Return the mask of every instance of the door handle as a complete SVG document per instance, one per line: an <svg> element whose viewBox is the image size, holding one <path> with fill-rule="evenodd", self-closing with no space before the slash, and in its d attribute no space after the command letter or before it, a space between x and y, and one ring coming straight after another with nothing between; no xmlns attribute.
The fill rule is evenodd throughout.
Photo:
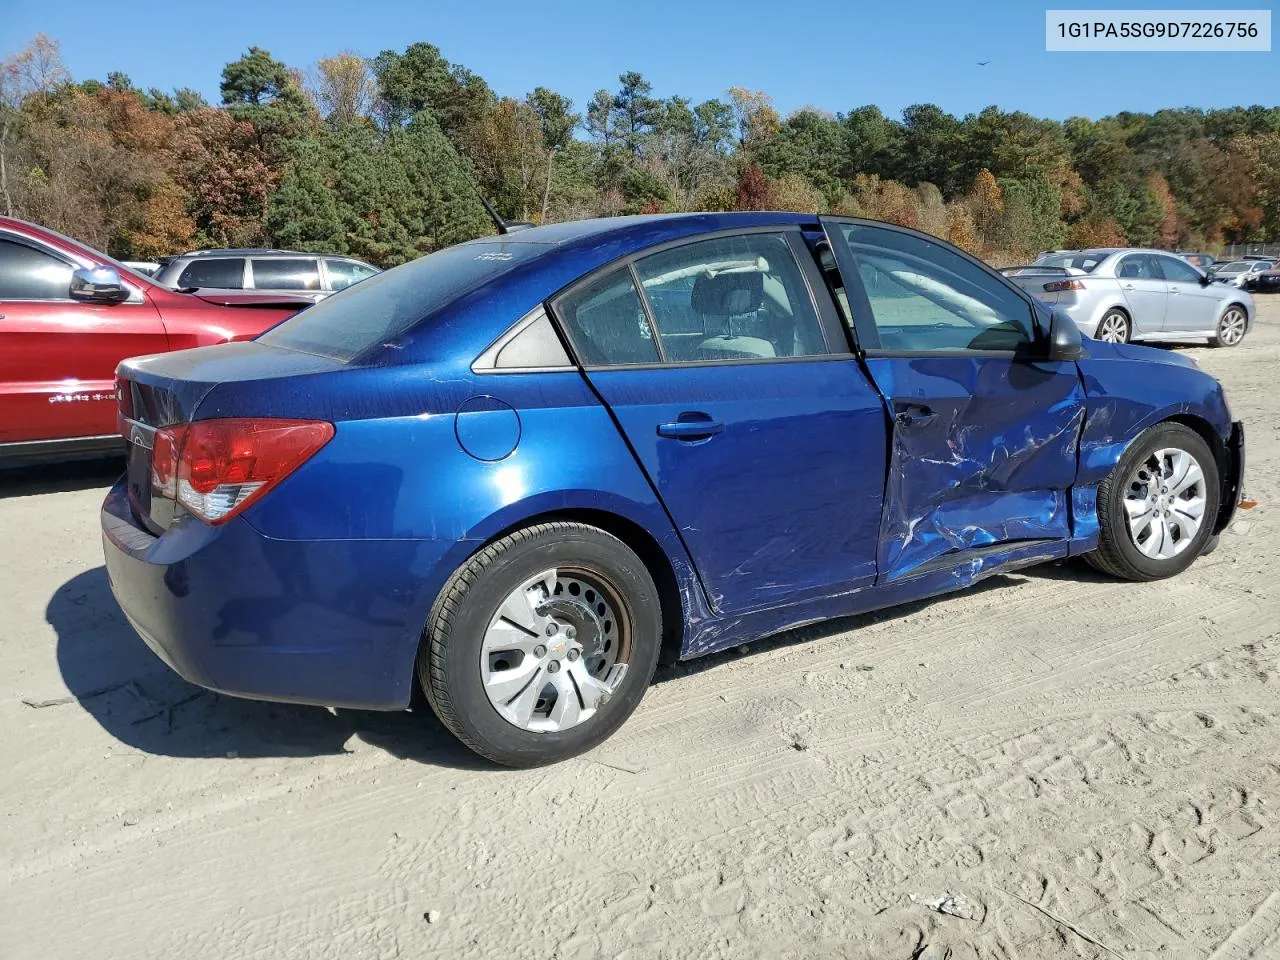
<svg viewBox="0 0 1280 960"><path fill-rule="evenodd" d="M1131 290L1135 289L1135 285L1131 283L1123 285L1125 290Z"/></svg>
<svg viewBox="0 0 1280 960"><path fill-rule="evenodd" d="M898 407L895 416L895 422L902 426L918 426L934 420L937 416L936 412L926 405L920 404L906 404Z"/></svg>
<svg viewBox="0 0 1280 960"><path fill-rule="evenodd" d="M1175 295L1180 293L1180 289L1175 286L1169 286L1167 289L1169 293Z"/></svg>
<svg viewBox="0 0 1280 960"><path fill-rule="evenodd" d="M714 420L704 413L684 413L675 421L662 423L657 426L658 436L687 441L708 439L724 431L725 427L723 422Z"/></svg>

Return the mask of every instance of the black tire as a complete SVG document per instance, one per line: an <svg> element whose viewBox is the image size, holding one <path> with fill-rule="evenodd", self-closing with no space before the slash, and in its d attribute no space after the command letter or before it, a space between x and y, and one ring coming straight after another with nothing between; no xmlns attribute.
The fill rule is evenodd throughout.
<svg viewBox="0 0 1280 960"><path fill-rule="evenodd" d="M1098 339L1103 339L1101 335L1102 331L1109 321L1123 323L1123 337L1119 342L1126 343L1130 342L1132 334L1132 323L1130 317L1125 311L1118 308L1112 308L1107 311L1099 322L1097 329Z"/></svg>
<svg viewBox="0 0 1280 960"><path fill-rule="evenodd" d="M1205 552L1213 536L1212 528L1219 509L1220 487L1218 464L1211 449L1200 435L1182 424L1166 422L1154 426L1145 431L1133 442L1112 471L1099 485L1096 499L1101 538L1098 548L1084 557L1099 571L1119 578L1136 581L1150 581L1173 576L1181 572ZM1124 503L1127 479L1152 453L1163 448L1178 448L1194 456L1203 471L1206 503L1200 526L1190 544L1174 556L1163 560L1150 557L1139 551L1130 534Z"/></svg>
<svg viewBox="0 0 1280 960"><path fill-rule="evenodd" d="M591 749L613 734L637 707L651 681L661 648L662 614L657 588L644 563L622 541L595 527L573 522L549 522L521 529L486 546L459 568L443 589L432 610L418 662L418 678L432 708L446 727L467 747L491 761L512 767L530 767L561 761ZM626 645L627 672L610 698L591 717L566 730L539 733L521 728L500 715L484 691L480 661L481 641L500 604L518 585L549 567L571 567L588 571L612 586L616 601L624 607L629 629Z"/></svg>
<svg viewBox="0 0 1280 960"><path fill-rule="evenodd" d="M1233 333L1224 334L1224 329L1228 322L1229 317L1235 316L1243 318L1247 324L1247 315L1242 307L1233 303L1224 312L1218 323L1215 336L1210 342L1213 347L1228 348L1238 346L1244 338L1245 333L1242 328L1237 335Z"/></svg>

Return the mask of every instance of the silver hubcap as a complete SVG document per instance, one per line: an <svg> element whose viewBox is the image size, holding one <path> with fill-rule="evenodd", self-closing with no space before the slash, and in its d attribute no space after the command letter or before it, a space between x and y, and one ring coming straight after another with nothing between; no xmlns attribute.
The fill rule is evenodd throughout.
<svg viewBox="0 0 1280 960"><path fill-rule="evenodd" d="M1240 310L1233 308L1224 313L1220 326L1219 338L1225 345L1235 345L1241 341L1245 332L1246 318Z"/></svg>
<svg viewBox="0 0 1280 960"><path fill-rule="evenodd" d="M1124 500L1132 541L1142 553L1153 559L1169 559L1179 554L1192 543L1201 525L1206 504L1204 475L1198 461L1186 451L1175 448L1158 449L1138 466L1129 479Z"/></svg>
<svg viewBox="0 0 1280 960"><path fill-rule="evenodd" d="M586 571L549 569L525 582L507 596L493 617L484 635L480 656L482 683L492 705L510 724L534 732L554 732L571 728L590 719L619 687L627 671L626 654L628 625L620 620L621 605L610 588Z"/></svg>
<svg viewBox="0 0 1280 960"><path fill-rule="evenodd" d="M1113 313L1105 316L1100 324L1099 339L1108 342L1114 343L1125 342L1127 335L1127 321L1122 315Z"/></svg>

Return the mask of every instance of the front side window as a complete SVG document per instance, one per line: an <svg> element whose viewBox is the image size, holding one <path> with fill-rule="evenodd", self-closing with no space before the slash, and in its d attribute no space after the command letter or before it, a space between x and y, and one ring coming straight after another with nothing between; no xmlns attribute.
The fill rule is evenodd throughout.
<svg viewBox="0 0 1280 960"><path fill-rule="evenodd" d="M21 243L0 239L0 300L68 300L73 267L59 259Z"/></svg>
<svg viewBox="0 0 1280 960"><path fill-rule="evenodd" d="M867 350L892 353L913 352L1013 351L1034 341L1035 336L1030 304L997 277L950 249L920 236L881 227L849 223L836 223L839 234L853 258L868 302L872 323L857 326Z"/></svg>
<svg viewBox="0 0 1280 960"><path fill-rule="evenodd" d="M233 257L221 257L193 261L182 271L176 285L180 289L193 288L243 289L244 259Z"/></svg>
<svg viewBox="0 0 1280 960"><path fill-rule="evenodd" d="M251 259L254 288L264 290L290 290L311 291L320 289L320 278L317 261L312 258L275 258L271 259Z"/></svg>
<svg viewBox="0 0 1280 960"><path fill-rule="evenodd" d="M724 360L751 360L822 355L828 353L820 322L800 268L784 233L754 233L703 240L670 249L637 260L635 269L651 311L667 362L694 362Z"/></svg>
<svg viewBox="0 0 1280 960"><path fill-rule="evenodd" d="M377 273L375 268L355 261L332 259L325 259L325 265L329 280L330 289L335 291L344 289Z"/></svg>
<svg viewBox="0 0 1280 960"><path fill-rule="evenodd" d="M1156 261L1165 279L1172 282L1199 283L1201 274L1188 264L1173 257L1156 257Z"/></svg>
<svg viewBox="0 0 1280 960"><path fill-rule="evenodd" d="M584 364L590 366L648 363L657 363L660 357L642 302L635 288L629 268L624 265L570 292L555 304L556 312L575 345Z"/></svg>

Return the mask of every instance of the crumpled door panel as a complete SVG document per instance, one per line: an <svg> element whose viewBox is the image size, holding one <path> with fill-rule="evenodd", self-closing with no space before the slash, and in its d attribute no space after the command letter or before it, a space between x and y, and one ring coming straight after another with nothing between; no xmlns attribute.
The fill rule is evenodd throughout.
<svg viewBox="0 0 1280 960"><path fill-rule="evenodd" d="M978 356L868 357L867 368L886 399L893 419L879 557L880 583L919 573L951 554L1000 543L1033 540L1066 540L1070 535L1069 491L1075 480L1077 445L1084 414L1084 393L1073 363L1031 363L1006 357Z"/></svg>

